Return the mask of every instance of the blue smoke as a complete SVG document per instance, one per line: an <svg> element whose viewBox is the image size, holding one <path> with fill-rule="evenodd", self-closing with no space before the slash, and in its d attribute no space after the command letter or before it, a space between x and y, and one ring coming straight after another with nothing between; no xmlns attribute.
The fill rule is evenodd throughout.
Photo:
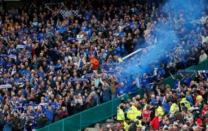
<svg viewBox="0 0 208 131"><path fill-rule="evenodd" d="M202 17L206 5L204 0L168 0L159 10L160 17L157 21L152 30L150 36L154 38L154 40L146 40L146 43L149 43L149 46L147 47L141 52L115 67L116 72L115 74L119 81L121 81L128 86L131 85L132 81L137 77L142 75L142 74L147 72L151 72L154 65L159 65L163 59L171 59L169 54L174 51L177 47L181 46L181 41L186 41L188 44L187 38L191 41L197 41L197 38L191 36L190 38L186 37L193 31L201 32L202 27L197 21ZM186 49L191 47L184 43L183 48ZM137 43L140 44L142 43Z"/></svg>

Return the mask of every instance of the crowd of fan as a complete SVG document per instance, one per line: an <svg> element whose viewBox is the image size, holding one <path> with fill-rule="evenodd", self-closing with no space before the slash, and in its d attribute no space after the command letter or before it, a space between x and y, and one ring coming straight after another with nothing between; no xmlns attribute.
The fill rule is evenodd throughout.
<svg viewBox="0 0 208 131"><path fill-rule="evenodd" d="M139 45L139 47L144 48L148 45L149 35L154 25L153 23L159 19L166 19L158 15L154 4L149 5L141 0L132 3L124 2L104 5L106 4L94 6L87 1L71 3L69 9L75 11L74 15L70 16L60 15L57 7L53 7L53 12L41 6L20 9L16 11L6 12L0 16L0 85L1 90L0 93L0 127L6 130L20 130L25 129L29 130L33 128L41 127L47 124L101 103L109 100L119 94L118 88L121 89L123 85L118 82L115 77L106 73L102 65L112 63L118 61L124 54L128 54L132 52L138 40L145 45ZM186 66L197 63L200 54L200 62L207 58L206 52L208 51L207 40L207 32L208 24L208 20L203 23L206 27L202 35L204 40L201 45L197 44L193 47L190 58ZM174 53L168 56L177 56L179 57L168 62L170 65L161 66L161 71L158 70L158 79L167 75L167 72L181 67L182 57L175 55L185 51L178 47ZM144 75L143 82L140 82L140 86L144 86L150 82L148 76ZM192 34L196 36L197 40L202 36L198 32L193 30ZM185 44L190 41L184 41ZM175 64L180 65L177 68ZM200 51L203 47L204 51Z"/></svg>
<svg viewBox="0 0 208 131"><path fill-rule="evenodd" d="M180 129L184 131L188 131L195 130L193 131L205 130L207 129L208 121L208 77L207 73L196 73L194 77L191 77L191 75L186 75L182 80L177 80L177 84L174 85L175 88L172 88L168 85L160 85L154 90L150 92L145 92L142 96L138 95L127 101L120 104L117 111L116 121L107 124L100 129L103 130L115 130L136 131L155 130L174 131Z"/></svg>
<svg viewBox="0 0 208 131"><path fill-rule="evenodd" d="M118 64L112 64L112 68L109 68L109 72L114 71L118 79L121 79L124 88L120 88L118 92L120 94L129 90L136 84L138 88L139 87L150 89L152 88L151 84L157 83L163 80L163 78L175 73L180 69L184 69L192 65L197 64L204 61L208 58L207 53L208 55L208 24L207 9L203 12L201 12L201 18L194 19L188 16L194 12L189 12L185 14L182 8L177 15L174 11L166 13L163 12L161 8L157 8L152 11L151 16L151 20L146 25L147 27L142 36L138 40L138 46L142 49L139 55L135 55L123 62ZM131 84L135 79L137 80ZM172 32L175 32L174 36ZM141 43L146 43L142 45Z"/></svg>
<svg viewBox="0 0 208 131"><path fill-rule="evenodd" d="M200 21L196 22L188 21L190 22L183 22L186 21L183 13L176 15L178 16L171 15L171 17L166 14L162 14L156 11L152 16L159 16L147 28L144 35L146 44L150 46L156 44L157 44L157 37L154 36L155 30L154 26L157 26L158 23L169 24L174 27L174 31L177 33L179 40L174 46L172 52L165 51L157 54L165 56L152 62L152 67L148 68L149 72L145 73L137 80L133 82L130 86L135 84L139 87L145 88L145 93L144 98L139 95L126 103L122 103L118 108L117 117L118 123L111 125L107 125L108 130L147 130L175 130L179 129L186 130L206 130L207 121L207 106L207 74L197 76L197 80L189 80L192 78L185 78L186 81L179 81L183 84L177 83L178 85L174 87L166 87L158 88L158 86L147 84L150 83L154 83L163 80L161 78L172 72L173 73L179 69L183 69L191 65L205 61L207 58L208 49L207 42L208 25L207 12L203 12L204 16ZM129 60L130 62L118 68L122 75L126 74L125 69L128 69L128 66L133 66L131 60ZM149 50L144 48L144 52L154 51L154 47ZM190 26L186 28L185 24L189 24ZM135 57L131 58L135 61ZM128 78L123 77L127 80L129 80ZM194 28L190 28L191 25ZM139 61L137 65L140 65ZM130 81L127 81L124 85ZM153 90L147 90L148 88ZM142 57L146 55L141 55Z"/></svg>
<svg viewBox="0 0 208 131"><path fill-rule="evenodd" d="M76 15L70 16L60 15L57 7L52 7L53 12L39 5L24 8L3 13L0 17L0 81L1 85L0 98L0 127L6 131L13 130L30 130L34 128L41 127L47 124L88 108L109 100L117 95L116 89L119 85L115 78L104 73L101 66L104 63L110 63L113 61L117 61L119 56L132 52L137 39L141 36L146 28L147 24L150 20L151 9L148 4L138 2L129 4L125 3L105 5L105 4L94 7L88 2L81 1L81 2L70 3L69 10L73 10Z"/></svg>

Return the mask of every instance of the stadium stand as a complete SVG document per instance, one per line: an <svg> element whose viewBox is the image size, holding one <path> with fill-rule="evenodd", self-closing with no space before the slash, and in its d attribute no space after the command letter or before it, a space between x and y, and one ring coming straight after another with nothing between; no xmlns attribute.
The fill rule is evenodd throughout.
<svg viewBox="0 0 208 131"><path fill-rule="evenodd" d="M128 108L129 110L130 103L137 103L135 104L144 107L144 105L143 100L147 102L149 102L145 104L151 106L150 101L151 97L147 97L153 94L159 90L154 90L150 92L146 92L142 89L140 88L137 93L136 96L131 94L126 95L122 97L119 97L108 102L87 110L64 119L51 124L43 128L38 129L38 131L51 130L69 130L74 131L83 129L90 130L98 130L96 131L103 130L124 130L124 121L128 122L129 126L131 126L136 125L134 124L138 122L138 120L142 121L144 120L141 116L140 118L142 119L137 119L134 121L128 119L127 116L127 112L129 115L134 117L135 113L131 114L130 115L131 111L128 113ZM157 86L163 93L166 88L163 87L168 87L167 91L168 90L172 92L173 90L169 87L172 87L178 83L180 82L182 86L188 87L187 84L191 83L191 80L187 81L186 77L194 81L196 76L201 73L203 74L203 77L208 75L207 74L208 66L208 62L206 59L206 61L194 66L190 67L185 70L181 71L177 74L174 75L174 77L169 77L165 79L163 83ZM122 110L121 117L120 117L119 108L115 108L120 106L119 105L128 105L127 107L125 106L125 110ZM206 106L207 96L207 89L205 86L206 90L204 93L204 103ZM151 129L151 125L149 123L145 123L143 127L144 128L148 129L146 130ZM153 110L152 115L154 115L155 106L152 106L151 111ZM142 107L139 111L141 112L141 113L145 111ZM91 125L95 125L93 124L98 123L94 126L96 127L92 126L89 128L85 128ZM207 118L203 116L203 120L204 124L206 124L204 120ZM119 121L120 118L125 119L123 121ZM139 102L136 101L136 98L139 98ZM165 116L168 116L168 113L166 112ZM160 128L163 128L163 125L160 125ZM138 126L138 130L142 129ZM170 103L168 103L170 108L171 107ZM201 113L201 109L199 112ZM194 105L191 106L194 107ZM107 122L102 122L105 121Z"/></svg>
<svg viewBox="0 0 208 131"><path fill-rule="evenodd" d="M181 79L176 80L178 84L176 88L171 88L167 84L166 86L162 85L159 86L154 90L150 92L146 92L143 97L139 95L123 103L118 106L117 115L114 122L107 123L104 127L101 125L99 130L123 130L127 131L146 130L175 130L179 129L184 130L207 130L208 110L208 101L207 78L207 71L191 71L191 76L189 71L184 71L185 76Z"/></svg>
<svg viewBox="0 0 208 131"><path fill-rule="evenodd" d="M204 17L196 21L192 21L188 24L184 21L182 12L178 17L171 18L174 28L179 36L183 36L174 45L171 51L159 54L165 57L152 63L152 67L147 67L148 71L125 82L119 80L114 74L124 70L126 66L131 66L130 62L119 70L113 67L119 64L122 65L122 57L135 51L135 49L142 49L143 54L150 52L152 48L157 45L157 36L151 35L155 30L157 24L161 22L168 24L169 17L159 11L164 0L146 1L142 0L122 1L103 1L78 0L67 3L60 3L56 1L52 4L42 1L28 1L23 8L7 10L0 14L0 117L0 128L5 131L18 130L30 130L39 128L42 130L78 130L99 122L115 115L119 103L128 93L133 94L137 94L139 89L144 90L146 96L153 91L152 95L153 103L148 102L149 98L134 97L130 103L122 103L119 107L118 114L124 114L123 109L131 109L130 104L137 114L143 114L139 111L147 108L133 106L135 102L142 100L159 107L159 113L148 118L146 122L145 128L153 128L152 124L148 127L148 123L155 117L155 121L161 120L156 116L164 116L169 110L163 111L162 104L157 98L167 96L158 87L164 78L175 73L179 70L206 61L208 50L208 25L207 12L202 12ZM178 106L180 111L183 110L181 106L188 109L195 106L196 100L191 101L194 103L188 103L187 100L177 96L182 101L180 105L175 101L167 101L174 103ZM188 90L188 85L175 84L172 89L168 88L164 90L172 95L179 90L180 95L184 95L179 85ZM137 119L136 115L131 116L126 110L127 116L118 115L117 119L122 121L127 118L133 120ZM202 88L200 85L204 86L204 80L198 81L193 80L196 90ZM199 123L204 122L204 118L200 117L196 117ZM197 92L194 96L201 98L204 94ZM154 111L153 106L148 106L148 112ZM101 115L96 117L96 109L98 113L105 113L104 117ZM89 113L76 114L86 110ZM126 129L130 121L125 121ZM40 127L53 123L45 128ZM121 123L117 124L122 128ZM89 114L93 115L89 119ZM143 121L139 119L143 126ZM189 104L183 104L184 101ZM92 110L85 109L92 108ZM81 122L82 119L86 120ZM72 117L66 117L72 115Z"/></svg>

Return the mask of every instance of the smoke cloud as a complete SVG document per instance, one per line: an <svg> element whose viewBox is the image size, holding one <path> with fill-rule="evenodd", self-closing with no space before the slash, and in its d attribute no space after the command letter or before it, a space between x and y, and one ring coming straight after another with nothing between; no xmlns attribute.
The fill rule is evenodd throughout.
<svg viewBox="0 0 208 131"><path fill-rule="evenodd" d="M165 59L171 59L171 52L175 51L177 47L181 46L181 43L183 41L187 42L188 39L193 43L199 39L189 35L194 31L199 33L202 29L202 25L197 21L202 17L204 12L205 6L204 0L169 0L157 11L158 19L154 23L149 35L147 35L146 43L148 46L141 52L135 55L129 59L120 64L115 67L116 72L115 75L118 79L126 84L131 84L133 79L135 79L138 75L142 75L143 73L152 71L153 65L159 65L160 62ZM191 47L184 43L182 46L185 50L186 49ZM140 44L142 43L137 43Z"/></svg>

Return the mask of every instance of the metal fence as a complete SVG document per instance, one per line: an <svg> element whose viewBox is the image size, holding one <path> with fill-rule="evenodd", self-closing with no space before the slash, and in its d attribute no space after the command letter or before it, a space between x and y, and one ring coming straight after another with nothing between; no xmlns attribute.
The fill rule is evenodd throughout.
<svg viewBox="0 0 208 131"><path fill-rule="evenodd" d="M100 105L89 109L74 115L58 121L51 124L42 128L38 129L35 130L38 131L78 131L84 128L94 124L101 121L105 120L114 116L115 114L116 116L117 108L117 107L120 103L122 99L127 99L128 97L128 95L124 95L124 96L117 98L114 99L108 102L104 103Z"/></svg>

